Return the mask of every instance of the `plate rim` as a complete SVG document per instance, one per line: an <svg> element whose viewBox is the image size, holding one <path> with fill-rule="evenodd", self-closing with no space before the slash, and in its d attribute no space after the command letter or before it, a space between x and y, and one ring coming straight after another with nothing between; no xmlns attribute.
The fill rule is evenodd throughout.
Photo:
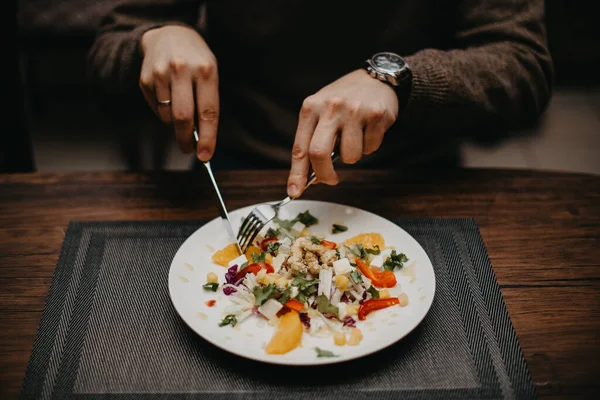
<svg viewBox="0 0 600 400"><path fill-rule="evenodd" d="M388 344L358 355L345 357L344 358L332 357L317 358L320 362L290 362L290 360L265 359L246 354L242 354L233 351L220 343L210 339L200 333L183 317L174 300L172 285L175 281L173 270L174 266L173 262L177 257L182 248L191 237L208 224L221 219L220 217L216 217L206 222L191 233L179 247L172 259L169 268L168 282L169 296L174 309L179 317L185 324L191 330L205 341L230 354L257 362L265 363L273 365L292 366L302 367L338 364L366 357L379 352L396 344L405 338L417 328L423 321L430 311L436 294L437 286L437 281L434 267L429 256L423 247L415 238L399 225L387 218L361 208L340 203L317 200L309 200L299 199L293 201L296 203L307 203L329 205L344 207L383 219L389 222L402 231L416 242L416 243L423 251L432 268L433 273L432 290L432 295L426 306L426 310L414 325L414 326L396 340ZM228 212L230 215L234 212L270 202L261 202L237 208Z"/></svg>

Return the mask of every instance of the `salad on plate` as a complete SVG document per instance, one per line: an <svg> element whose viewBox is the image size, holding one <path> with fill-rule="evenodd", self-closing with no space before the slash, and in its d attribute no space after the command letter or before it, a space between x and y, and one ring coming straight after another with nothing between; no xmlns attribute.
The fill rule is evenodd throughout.
<svg viewBox="0 0 600 400"><path fill-rule="evenodd" d="M267 354L285 354L300 346L304 334L332 339L332 344L339 346L359 346L363 336L361 325L371 313L394 307L405 307L408 303L408 297L398 285L394 271L402 268L408 260L407 256L386 245L383 236L377 232L362 233L339 243L325 239L324 235L313 235L308 229L319 221L307 210L289 221L277 218L262 231L254 244L241 256L233 243L213 254L212 261L228 268L223 278L212 272L208 274L204 289L216 292L220 291L228 303L219 326L225 329L243 324L248 319L258 318L277 328L264 349ZM348 230L343 224L332 224L330 232L332 236ZM318 357L330 357L335 356L332 352L315 348ZM397 294L392 297L390 290Z"/></svg>

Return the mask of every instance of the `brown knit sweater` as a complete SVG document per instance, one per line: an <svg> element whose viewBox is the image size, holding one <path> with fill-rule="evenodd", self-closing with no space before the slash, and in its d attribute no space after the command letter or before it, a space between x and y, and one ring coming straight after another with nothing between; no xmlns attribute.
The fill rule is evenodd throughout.
<svg viewBox="0 0 600 400"><path fill-rule="evenodd" d="M520 128L535 122L549 101L553 76L552 62L547 48L543 21L544 5L542 0L467 0L459 1L419 0L382 0L375 2L292 0L206 0L206 25L201 32L218 59L222 109L217 151L228 146L253 150L275 160L289 161L299 110L303 99L345 74L361 66L362 61L379 51L393 51L405 57L413 72L413 85L408 104L386 136L379 156L405 162L453 152L456 138L467 135L481 137L504 135L510 128ZM177 23L198 27L201 0L126 0L105 19L89 57L91 77L104 96L128 100L132 94L140 105L144 102L138 88L141 59L139 39L146 30L166 24Z"/></svg>

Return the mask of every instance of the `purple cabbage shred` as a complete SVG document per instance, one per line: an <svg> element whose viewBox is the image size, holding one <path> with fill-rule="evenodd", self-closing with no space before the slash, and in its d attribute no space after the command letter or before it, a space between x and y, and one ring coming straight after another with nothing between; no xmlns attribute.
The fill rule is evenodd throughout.
<svg viewBox="0 0 600 400"><path fill-rule="evenodd" d="M235 284L235 277L238 269L238 265L237 264L230 267L225 275L226 282L230 284Z"/></svg>
<svg viewBox="0 0 600 400"><path fill-rule="evenodd" d="M349 303L351 302L347 295L344 293L341 298L340 301L345 303Z"/></svg>
<svg viewBox="0 0 600 400"><path fill-rule="evenodd" d="M310 329L310 318L307 313L300 313L300 318L301 322L305 325L307 329Z"/></svg>
<svg viewBox="0 0 600 400"><path fill-rule="evenodd" d="M356 327L356 322L352 317L348 316L344 319L343 324L343 326Z"/></svg>
<svg viewBox="0 0 600 400"><path fill-rule="evenodd" d="M230 287L226 287L224 288L223 289L223 293L228 296L238 291L234 288Z"/></svg>

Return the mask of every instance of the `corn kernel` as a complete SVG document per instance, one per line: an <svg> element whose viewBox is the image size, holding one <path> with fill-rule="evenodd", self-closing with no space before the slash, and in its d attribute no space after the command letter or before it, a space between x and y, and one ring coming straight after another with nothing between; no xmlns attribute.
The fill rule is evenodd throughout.
<svg viewBox="0 0 600 400"><path fill-rule="evenodd" d="M348 304L346 306L346 313L350 316L354 316L358 314L358 312L360 305Z"/></svg>
<svg viewBox="0 0 600 400"><path fill-rule="evenodd" d="M391 297L388 289L383 289L379 291L379 296L381 299L385 299Z"/></svg>
<svg viewBox="0 0 600 400"><path fill-rule="evenodd" d="M287 279L283 277L278 277L275 282L277 286L284 288L287 286L288 281Z"/></svg>
<svg viewBox="0 0 600 400"><path fill-rule="evenodd" d="M350 333L350 337L347 343L348 345L355 346L359 344L363 338L362 332L357 328L353 328Z"/></svg>
<svg viewBox="0 0 600 400"><path fill-rule="evenodd" d="M402 307L408 306L409 301L408 297L406 293L402 293L398 296L399 304Z"/></svg>
<svg viewBox="0 0 600 400"><path fill-rule="evenodd" d="M210 283L217 283L218 281L218 276L213 272L209 272L207 275L207 282Z"/></svg>
<svg viewBox="0 0 600 400"><path fill-rule="evenodd" d="M336 275L335 280L336 287L342 291L345 291L347 287L349 282L349 278L347 276L343 275Z"/></svg>
<svg viewBox="0 0 600 400"><path fill-rule="evenodd" d="M344 332L342 331L338 331L340 332L335 333L334 337L334 341L335 345L342 346L344 346L346 343L346 336Z"/></svg>

